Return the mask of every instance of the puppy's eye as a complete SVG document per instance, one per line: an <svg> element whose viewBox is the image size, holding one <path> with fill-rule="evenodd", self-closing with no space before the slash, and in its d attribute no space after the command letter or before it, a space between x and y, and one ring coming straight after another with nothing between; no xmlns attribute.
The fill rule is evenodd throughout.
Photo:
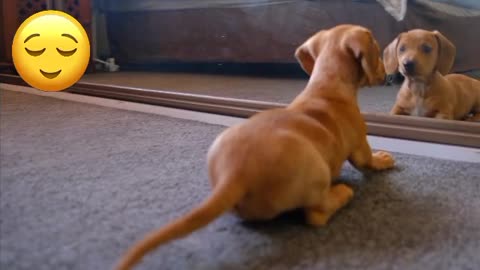
<svg viewBox="0 0 480 270"><path fill-rule="evenodd" d="M77 50L76 48L72 50L68 51L65 51L58 48L56 48L59 54L60 54L65 57L68 57L74 54Z"/></svg>
<svg viewBox="0 0 480 270"><path fill-rule="evenodd" d="M401 47L400 45L399 52L403 53L404 51L405 53L406 48L405 45L402 45Z"/></svg>
<svg viewBox="0 0 480 270"><path fill-rule="evenodd" d="M432 51L432 47L428 46L430 45L424 44L422 46L422 51L425 53L430 53Z"/></svg>
<svg viewBox="0 0 480 270"><path fill-rule="evenodd" d="M46 48L44 48L40 50L30 50L27 48L25 48L26 52L30 55L35 57L38 56L39 56L45 52Z"/></svg>

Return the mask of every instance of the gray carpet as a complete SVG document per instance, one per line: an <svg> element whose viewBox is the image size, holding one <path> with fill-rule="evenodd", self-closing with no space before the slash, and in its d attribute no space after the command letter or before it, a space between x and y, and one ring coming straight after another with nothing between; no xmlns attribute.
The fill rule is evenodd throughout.
<svg viewBox="0 0 480 270"><path fill-rule="evenodd" d="M307 82L305 79L267 78L248 76L236 76L183 73L139 72L119 72L117 73L98 73L88 74L83 77L82 81L87 82L108 84L178 92L208 95L223 97L263 101L267 102L290 103L304 88ZM388 113L392 107L395 101L399 86L383 86L361 89L358 95L359 106L363 112Z"/></svg>
<svg viewBox="0 0 480 270"><path fill-rule="evenodd" d="M0 228L0 269L73 270L109 269L127 247L142 235L187 211L205 197L209 190L205 164L205 153L212 140L223 128L219 126L146 114L118 110L0 90L1 97ZM480 261L480 168L478 164L454 162L397 154L398 167L393 171L363 176L346 164L340 180L351 184L357 193L351 204L337 215L327 227L318 230L304 225L301 214L293 213L267 223L247 224L229 214L223 216L204 229L159 249L148 257L138 269L382 269L478 269Z"/></svg>

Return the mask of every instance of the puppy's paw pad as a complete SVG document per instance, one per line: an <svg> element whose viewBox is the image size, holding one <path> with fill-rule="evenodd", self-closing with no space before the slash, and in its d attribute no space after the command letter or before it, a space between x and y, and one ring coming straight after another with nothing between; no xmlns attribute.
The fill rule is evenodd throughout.
<svg viewBox="0 0 480 270"><path fill-rule="evenodd" d="M393 156L389 153L384 151L378 151L373 154L374 164L375 168L380 169L386 169L394 167L394 163L395 163Z"/></svg>

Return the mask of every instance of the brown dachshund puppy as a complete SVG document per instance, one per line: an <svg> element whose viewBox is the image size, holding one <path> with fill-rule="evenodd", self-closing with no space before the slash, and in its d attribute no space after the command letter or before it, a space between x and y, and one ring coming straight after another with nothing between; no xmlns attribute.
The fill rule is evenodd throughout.
<svg viewBox="0 0 480 270"><path fill-rule="evenodd" d="M392 74L399 70L401 74L405 76L405 80L397 96L396 102L391 110L391 114L420 116L454 120L480 120L480 81L458 74L448 74L453 66L456 53L456 48L450 41L439 32L417 29L400 34L384 51L384 63L387 74Z"/></svg>
<svg viewBox="0 0 480 270"><path fill-rule="evenodd" d="M331 183L339 175L343 163L348 159L357 169L383 170L395 165L392 156L385 152L372 153L366 137L367 129L356 101L357 89L362 86L379 84L383 82L385 74L378 46L370 31L360 26L343 25L317 33L297 49L296 57L306 72L311 75L306 88L287 108L269 110L257 114L241 124L226 129L214 142L208 152L208 167L213 193L194 210L148 235L129 250L122 259L116 269L127 270L140 261L143 256L158 246L174 239L182 237L206 225L230 209L245 220L269 220L284 212L295 209L304 209L308 223L315 226L325 225L332 215L351 200L354 191L346 185Z"/></svg>

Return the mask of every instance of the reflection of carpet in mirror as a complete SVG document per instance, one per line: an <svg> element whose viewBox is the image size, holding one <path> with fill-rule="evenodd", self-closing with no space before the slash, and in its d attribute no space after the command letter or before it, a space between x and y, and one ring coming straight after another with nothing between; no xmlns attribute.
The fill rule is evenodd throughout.
<svg viewBox="0 0 480 270"><path fill-rule="evenodd" d="M269 78L242 76L233 76L178 73L144 72L119 72L117 73L106 73L86 74L81 81L86 82L152 89L224 97L282 103L290 103L305 87L307 79L290 79ZM383 112L387 113L393 105L399 86L389 86L387 87L377 87L365 89L360 89L358 99L361 110L365 112Z"/></svg>
<svg viewBox="0 0 480 270"><path fill-rule="evenodd" d="M393 86L377 86L377 87L361 89L358 95L359 106L363 112L388 113L394 104L398 90L401 86L395 85Z"/></svg>

